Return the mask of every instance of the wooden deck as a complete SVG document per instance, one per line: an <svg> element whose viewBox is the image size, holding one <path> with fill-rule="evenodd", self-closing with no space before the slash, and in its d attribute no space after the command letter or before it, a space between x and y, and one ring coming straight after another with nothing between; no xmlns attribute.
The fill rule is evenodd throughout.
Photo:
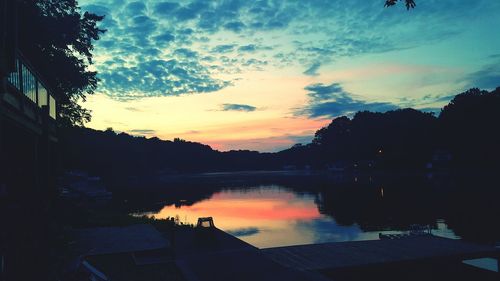
<svg viewBox="0 0 500 281"><path fill-rule="evenodd" d="M253 281L257 280L262 281L273 281L277 280L298 281L323 281L328 280L319 274L312 272L304 272L291 268L285 267L271 260L258 249L251 245L218 229L213 229L209 235L197 235L196 230L185 229L177 230L173 242L175 253L176 264L180 269L186 280L191 281Z"/></svg>
<svg viewBox="0 0 500 281"><path fill-rule="evenodd" d="M483 246L450 239L433 236L423 236L421 237L413 237L390 240L380 240L345 242L303 245L273 248L269 248L261 250L267 257L286 267L297 269L303 271L316 270L335 269L402 262L432 259L444 259L460 261L466 259L489 256L498 257L500 254L494 247Z"/></svg>

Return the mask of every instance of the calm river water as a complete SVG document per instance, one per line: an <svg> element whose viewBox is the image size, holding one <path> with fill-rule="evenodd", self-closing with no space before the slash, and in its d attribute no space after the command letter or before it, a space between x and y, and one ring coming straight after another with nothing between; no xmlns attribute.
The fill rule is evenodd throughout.
<svg viewBox="0 0 500 281"><path fill-rule="evenodd" d="M488 212L488 209L477 210L484 202L467 198L467 192L462 192L458 195L448 189L443 191L439 185L426 181L403 185L396 181L384 185L372 183L362 184L350 184L314 183L314 188L306 187L302 184L230 184L219 186L209 191L203 190L203 194L193 200L192 195L198 189L194 187L182 189L189 195L175 193L175 203L165 203L152 211L137 212L134 214L153 216L157 218L176 217L180 222L194 224L199 217L213 217L217 227L259 248L315 243L378 239L379 233L396 233L407 230L415 224L428 226L434 235L455 238L461 237L475 239L481 234L476 225L468 222L468 215L476 216L475 212L468 212L464 209L474 206L474 211ZM498 228L489 224L484 231ZM190 195L190 199L181 198ZM468 207L462 202L468 202Z"/></svg>

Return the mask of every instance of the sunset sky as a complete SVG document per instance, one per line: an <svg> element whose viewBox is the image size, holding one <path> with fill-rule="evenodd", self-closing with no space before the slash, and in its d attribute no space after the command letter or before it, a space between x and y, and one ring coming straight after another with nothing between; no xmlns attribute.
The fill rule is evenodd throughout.
<svg viewBox="0 0 500 281"><path fill-rule="evenodd" d="M86 126L97 129L112 128L129 134L172 139L176 137L208 144L218 150L247 149L263 151L276 151L310 141L315 131L339 115L351 115L358 110L384 111L405 107L412 107L428 111L436 111L450 100L452 95L472 87L492 89L500 85L500 0L416 0L417 8L407 11L401 4L391 8L383 8L384 0L263 1L192 1L168 2L153 0L138 1L120 0L79 0L83 10L106 16L100 27L108 30L95 45L95 67L101 80L97 92L82 105L92 111L93 119Z"/></svg>

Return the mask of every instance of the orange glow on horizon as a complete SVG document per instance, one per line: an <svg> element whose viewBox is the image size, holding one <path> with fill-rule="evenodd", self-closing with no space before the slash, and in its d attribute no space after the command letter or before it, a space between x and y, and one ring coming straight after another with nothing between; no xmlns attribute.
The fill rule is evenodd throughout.
<svg viewBox="0 0 500 281"><path fill-rule="evenodd" d="M268 151L276 147L290 147L297 142L293 140L293 136L303 136L308 135L312 137L315 131L327 125L332 120L318 119L296 118L271 118L273 119L253 120L242 123L228 124L221 126L214 126L198 131L164 135L158 136L162 139L172 139L176 137L209 145L215 149L224 151L234 149L242 146L242 142L249 149L255 149L261 151Z"/></svg>

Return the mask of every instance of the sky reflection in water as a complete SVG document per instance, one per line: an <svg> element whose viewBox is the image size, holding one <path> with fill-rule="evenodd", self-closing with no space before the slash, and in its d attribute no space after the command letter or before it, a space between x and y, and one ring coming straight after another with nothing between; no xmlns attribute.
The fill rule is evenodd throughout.
<svg viewBox="0 0 500 281"><path fill-rule="evenodd" d="M296 193L275 185L242 190L225 190L214 194L208 199L196 203L191 206L176 207L172 205L165 206L161 211L153 215L157 218L173 217L178 216L180 221L195 224L198 217L212 216L217 227L257 247L262 248L302 244L378 239L379 231L365 232L356 224L345 226L338 225L332 217L320 213L316 203L318 195L311 193ZM440 220L437 224L438 229L432 230L434 234L453 238L457 236Z"/></svg>

